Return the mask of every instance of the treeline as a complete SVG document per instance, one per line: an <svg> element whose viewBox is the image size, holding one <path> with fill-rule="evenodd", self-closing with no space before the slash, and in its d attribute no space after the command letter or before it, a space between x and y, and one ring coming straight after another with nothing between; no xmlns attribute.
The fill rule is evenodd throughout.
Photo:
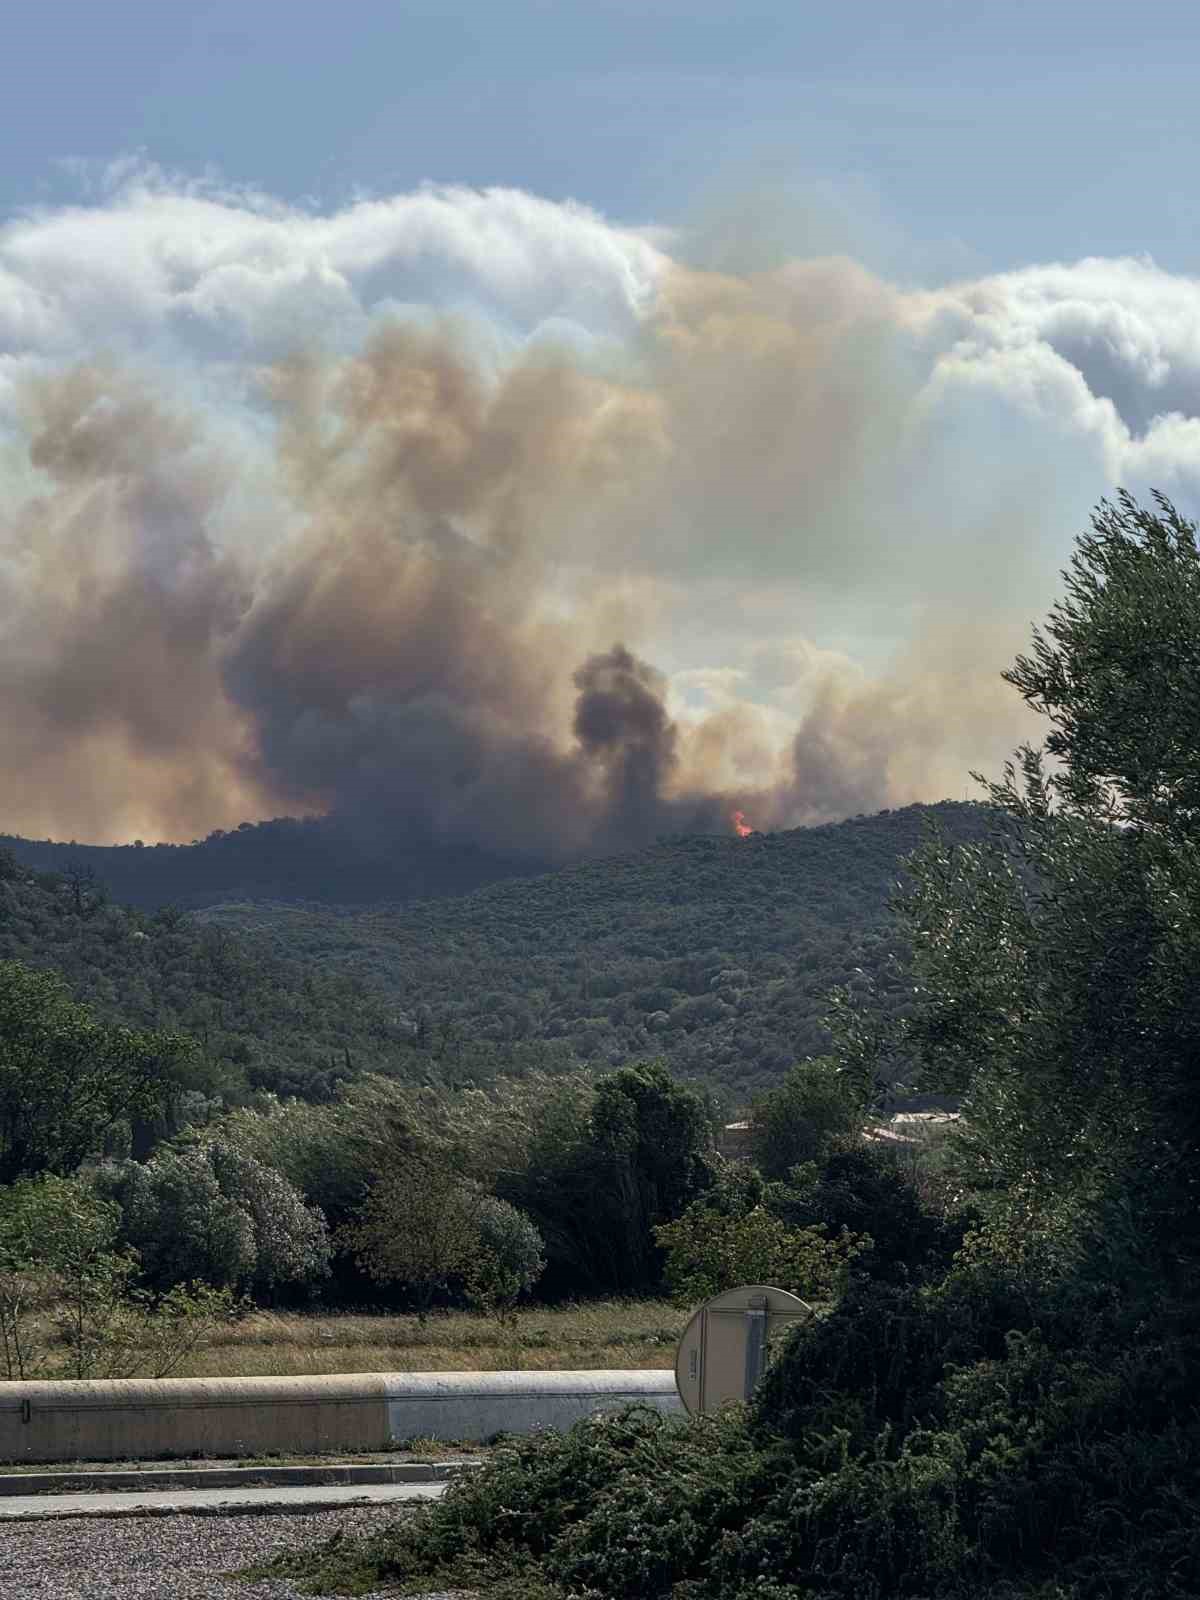
<svg viewBox="0 0 1200 1600"><path fill-rule="evenodd" d="M188 1035L108 1024L75 1000L57 976L0 961L0 1360L9 1379L56 1367L80 1376L135 1370L149 1349L153 1371L169 1370L215 1321L247 1303L375 1306L426 1315L435 1307L468 1304L502 1316L529 1293L548 1300L676 1294L690 1301L742 1277L782 1279L823 1299L838 1294L849 1274L919 1271L962 1239L942 1185L901 1172L892 1153L861 1142L872 1093L828 1061L802 1064L754 1108L752 1146L757 1165L725 1162L717 1152L718 1108L707 1096L678 1082L663 1062L640 1062L609 1073L529 1073L480 1088L406 1084L373 1074L342 1084L324 1104L262 1096L255 1105L197 1116L195 1083L204 1073L203 1051Z"/></svg>
<svg viewBox="0 0 1200 1600"><path fill-rule="evenodd" d="M841 986L883 1018L897 1017L905 1004L906 936L888 904L902 877L902 862L935 825L951 843L971 843L987 831L988 807L948 802L935 806L914 806L823 827L736 839L691 837L668 840L635 855L584 863L541 876L492 885L467 897L398 907L336 912L320 907L226 906L203 913L206 924L254 932L280 953L364 977L452 1058L472 1040L504 1049L540 1042L602 1067L645 1056L663 1057L679 1075L739 1100L767 1088L794 1062L828 1051L829 991Z"/></svg>
<svg viewBox="0 0 1200 1600"><path fill-rule="evenodd" d="M137 1028L189 1034L196 1046L188 1068L188 1100L176 1103L173 1114L202 1120L229 1105L251 1103L263 1093L322 1101L334 1097L339 1085L365 1073L380 1072L408 1081L485 1082L499 1074L569 1065L565 1048L526 1040L511 1045L461 1036L461 1029L420 1024L373 984L310 951L290 955L276 946L221 926L202 926L173 906L150 912L118 906L86 863L68 858L64 872L36 872L0 849L0 958L60 974L99 1018ZM140 1142L165 1130L134 1129Z"/></svg>
<svg viewBox="0 0 1200 1600"><path fill-rule="evenodd" d="M413 1082L477 1083L581 1062L603 1069L641 1058L665 1058L679 1076L721 1093L731 1107L772 1085L791 1064L829 1049L829 993L839 986L882 1019L897 1017L905 1005L905 936L887 902L902 877L902 862L934 823L951 843L975 840L986 826L986 807L947 803L744 840L695 837L664 841L649 851L492 886L466 898L375 910L236 904L193 915L120 908L85 857L64 855L62 872L37 872L0 850L0 956L64 973L76 994L112 1020L191 1033L201 1044L210 1096L229 1105L264 1091L322 1101L363 1071Z"/></svg>
<svg viewBox="0 0 1200 1600"><path fill-rule="evenodd" d="M399 901L465 893L502 878L544 871L547 863L531 858L494 855L466 844L450 848L431 841L384 838L340 819L282 817L217 831L189 844L142 843L103 846L0 835L0 845L27 867L60 874L79 864L105 884L117 901L151 911L167 904L192 909L231 900L314 901L341 904Z"/></svg>

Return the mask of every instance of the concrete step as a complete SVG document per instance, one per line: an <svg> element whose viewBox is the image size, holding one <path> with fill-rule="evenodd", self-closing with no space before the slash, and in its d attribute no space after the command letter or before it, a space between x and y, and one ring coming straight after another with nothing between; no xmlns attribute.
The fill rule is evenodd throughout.
<svg viewBox="0 0 1200 1600"><path fill-rule="evenodd" d="M43 1494L149 1492L182 1489L240 1489L248 1487L287 1487L445 1483L457 1473L479 1466L479 1458L466 1457L427 1462L413 1461L394 1463L324 1463L312 1465L265 1465L186 1468L156 1467L78 1472L0 1473L0 1499L13 1496L28 1497Z"/></svg>
<svg viewBox="0 0 1200 1600"><path fill-rule="evenodd" d="M152 1492L80 1493L15 1495L0 1499L0 1525L8 1522L97 1518L190 1515L218 1516L304 1514L371 1504L436 1500L445 1491L446 1483L411 1483L272 1486L245 1486L237 1489L197 1488Z"/></svg>

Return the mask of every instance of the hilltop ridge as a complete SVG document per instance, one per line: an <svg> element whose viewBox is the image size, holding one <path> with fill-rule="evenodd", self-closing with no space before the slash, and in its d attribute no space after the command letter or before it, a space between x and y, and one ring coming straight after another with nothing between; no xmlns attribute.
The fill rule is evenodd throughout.
<svg viewBox="0 0 1200 1600"><path fill-rule="evenodd" d="M817 827L747 837L681 836L633 854L592 860L439 898L336 907L305 899L230 899L198 910L121 908L119 890L91 865L104 856L67 857L67 874L42 872L0 852L0 957L62 971L78 996L115 1021L190 1031L204 1046L206 1091L235 1102L261 1089L321 1100L364 1070L418 1080L485 1082L499 1074L583 1062L605 1067L633 1058L663 1056L673 1068L737 1101L774 1082L792 1062L828 1048L824 1024L830 988L844 985L889 1011L904 1005L903 936L887 903L907 856L934 822L952 842L979 838L988 824L986 806L943 801ZM297 823L290 848L323 837ZM145 850L152 864L172 857Z"/></svg>
<svg viewBox="0 0 1200 1600"><path fill-rule="evenodd" d="M531 878L508 878L461 897L355 908L240 903L209 907L199 920L256 934L280 951L356 975L389 997L448 1060L467 1038L505 1047L534 1040L565 1045L580 1059L613 1065L632 1056L663 1055L677 1071L741 1095L774 1081L791 1062L829 1046L823 1023L829 989L840 984L864 994L874 984L880 1005L898 1008L904 996L892 959L904 955L902 936L887 902L901 875L901 860L921 842L933 822L954 843L980 838L991 814L985 805L945 801L826 825L744 838L697 835L666 839L636 854L587 861Z"/></svg>
<svg viewBox="0 0 1200 1600"><path fill-rule="evenodd" d="M80 867L100 878L115 901L149 910L169 903L190 910L232 899L311 901L340 904L413 899L465 893L501 878L547 871L551 863L539 859L492 854L477 848L415 846L331 819L285 817L249 823L184 844L83 844L0 834L0 845L27 867L58 873Z"/></svg>

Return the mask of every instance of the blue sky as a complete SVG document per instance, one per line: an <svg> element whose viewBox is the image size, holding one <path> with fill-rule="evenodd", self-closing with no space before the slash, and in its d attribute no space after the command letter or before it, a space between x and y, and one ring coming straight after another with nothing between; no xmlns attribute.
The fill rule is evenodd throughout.
<svg viewBox="0 0 1200 1600"><path fill-rule="evenodd" d="M60 0L5 8L5 90L0 110L0 206L7 210L73 193L76 181L56 164L73 158L102 164L130 151L189 175L208 168L281 197L336 205L358 188L390 193L425 181L512 185L593 205L618 220L676 222L726 211L729 195L759 187L774 224L757 224L768 249L849 244L873 266L921 280L1050 260L1144 252L1175 272L1198 270L1195 170L1200 149L1200 8L1175 0L1129 4L1075 0L813 4L787 0L479 0L470 4L215 0L184 5Z"/></svg>

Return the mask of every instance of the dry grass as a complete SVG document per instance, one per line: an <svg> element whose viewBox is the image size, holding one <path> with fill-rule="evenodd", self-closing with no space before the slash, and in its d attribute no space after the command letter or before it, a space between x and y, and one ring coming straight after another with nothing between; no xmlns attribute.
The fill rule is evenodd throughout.
<svg viewBox="0 0 1200 1600"><path fill-rule="evenodd" d="M220 1332L179 1371L180 1377L294 1376L336 1373L473 1370L551 1370L599 1368L671 1368L688 1314L667 1302L600 1301L570 1306L521 1310L511 1326L462 1311L431 1315L424 1327L412 1316L256 1313Z"/></svg>

